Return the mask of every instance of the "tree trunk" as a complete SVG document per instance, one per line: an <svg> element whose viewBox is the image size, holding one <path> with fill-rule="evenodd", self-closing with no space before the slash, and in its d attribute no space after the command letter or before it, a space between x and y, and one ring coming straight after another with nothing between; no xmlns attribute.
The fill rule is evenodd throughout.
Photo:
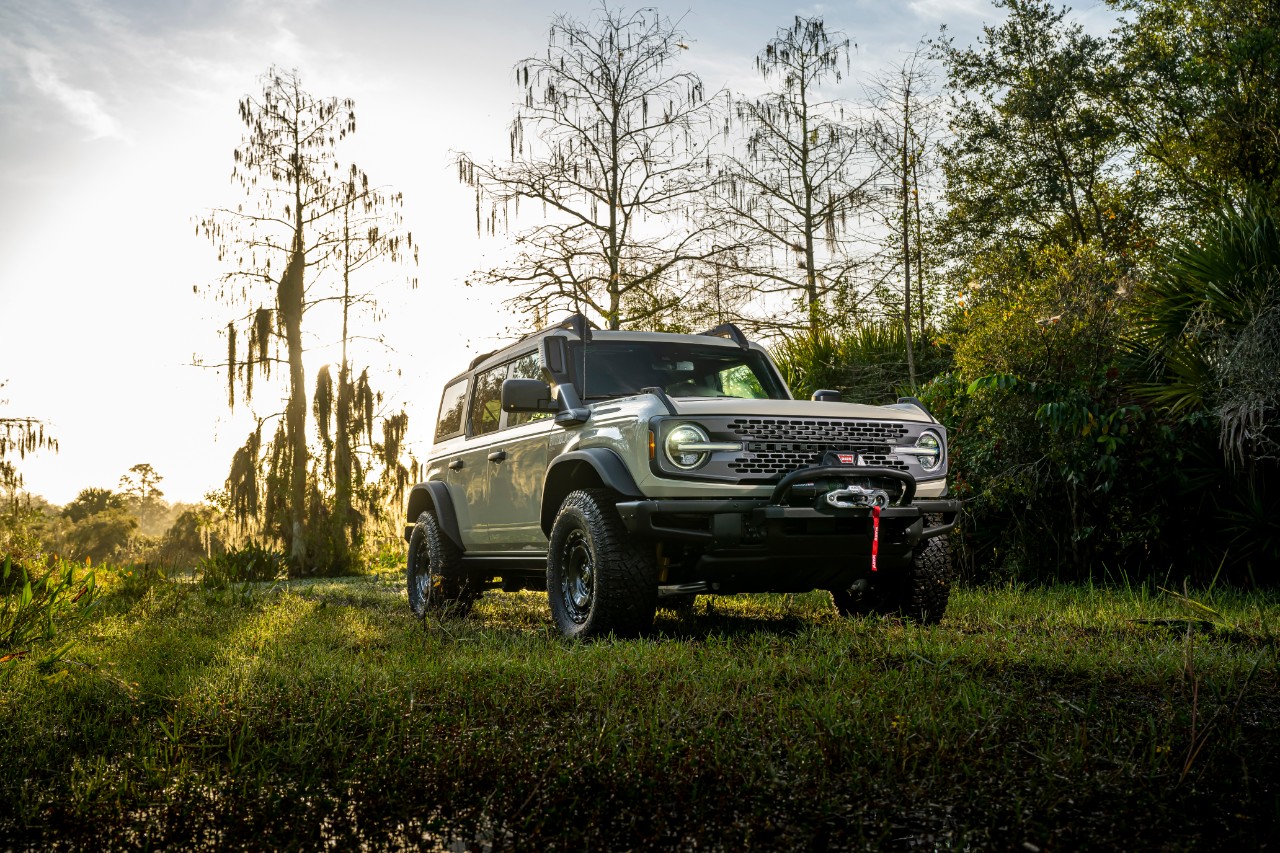
<svg viewBox="0 0 1280 853"><path fill-rule="evenodd" d="M306 575L311 570L306 525L306 482L308 459L306 435L306 417L307 407L301 324L303 308L305 256L296 244L279 286L277 307L285 327L290 376L290 394L286 410L286 421L291 460L290 468L289 507L291 528L290 555L298 571Z"/></svg>
<svg viewBox="0 0 1280 853"><path fill-rule="evenodd" d="M909 169L910 109L910 94L909 89L904 95L903 130L901 152L902 201L901 228L904 281L904 311L903 318L910 387L914 393L917 386L911 315L912 308L911 295L911 280L912 258L910 248L910 173Z"/></svg>

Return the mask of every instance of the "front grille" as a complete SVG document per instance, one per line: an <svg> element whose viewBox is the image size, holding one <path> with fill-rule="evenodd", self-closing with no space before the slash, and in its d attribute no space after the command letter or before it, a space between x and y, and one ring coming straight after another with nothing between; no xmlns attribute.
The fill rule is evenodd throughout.
<svg viewBox="0 0 1280 853"><path fill-rule="evenodd" d="M727 464L730 469L744 475L770 476L787 473L798 468L815 466L821 463L826 452L831 451L858 453L864 466L879 467L908 471L907 463L886 452L867 452L867 449L848 445L818 444L767 444L754 442L747 445L747 454L736 457Z"/></svg>
<svg viewBox="0 0 1280 853"><path fill-rule="evenodd" d="M908 427L900 422L851 420L780 418L737 418L726 424L727 431L743 440L746 452L728 463L729 469L743 476L776 477L797 469L821 464L828 451L855 452L861 456L863 465L908 471L907 463L890 454L890 447L908 434Z"/></svg>
<svg viewBox="0 0 1280 853"><path fill-rule="evenodd" d="M858 446L895 444L909 432L907 426L900 422L848 420L770 418L738 418L729 422L726 430L747 441L815 442L825 445L854 445Z"/></svg>

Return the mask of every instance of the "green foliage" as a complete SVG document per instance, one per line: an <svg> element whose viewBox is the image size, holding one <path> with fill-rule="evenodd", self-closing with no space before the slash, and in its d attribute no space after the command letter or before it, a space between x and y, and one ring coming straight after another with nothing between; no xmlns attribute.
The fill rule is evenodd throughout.
<svg viewBox="0 0 1280 853"><path fill-rule="evenodd" d="M995 5L1009 12L1001 24L986 26L978 48L957 48L947 41L939 45L953 99L951 122L953 141L942 149L948 207L945 223L953 257L965 263L981 252L1033 249L1049 245L1069 247L1096 241L1115 250L1132 243L1140 204L1141 171L1126 169L1121 129L1113 102L1123 80L1111 72L1111 46L1107 39L1089 35L1077 24L1066 21L1066 10L1047 0L997 0Z"/></svg>
<svg viewBox="0 0 1280 853"><path fill-rule="evenodd" d="M10 555L5 555L0 564L0 666L8 666L32 654L37 643L53 641L59 631L67 629L84 620L95 604L97 593L95 572L72 563L51 558L43 562L43 572L33 576L25 564L14 563ZM72 648L73 642L67 642L39 658L38 667L48 673Z"/></svg>
<svg viewBox="0 0 1280 853"><path fill-rule="evenodd" d="M76 498L65 506L62 512L63 516L73 523L78 523L96 514L113 510L124 510L126 506L125 497L108 489L98 488L86 488L79 493Z"/></svg>
<svg viewBox="0 0 1280 853"><path fill-rule="evenodd" d="M892 849L908 837L951 848L1108 850L1170 848L1259 849L1276 835L1280 678L1274 653L1280 606L1274 595L1223 590L1165 595L1152 586L956 589L944 624L926 629L890 620L840 620L826 595L703 597L688 614L659 613L657 640L594 643L567 651L538 593L485 595L470 618L440 628L409 618L399 569L362 579L293 581L248 597L202 594L185 584L168 584L126 613L99 620L77 666L57 684L46 684L26 661L0 689L0 836L16 848L125 849L144 836L156 849L185 848L204 837L230 848L482 848L498 837L522 849Z"/></svg>
<svg viewBox="0 0 1280 853"><path fill-rule="evenodd" d="M1120 75L1130 83L1115 102L1127 135L1140 150L1144 164L1158 179L1156 186L1178 211L1211 209L1250 190L1259 190L1273 201L1280 201L1280 6L1270 0L1110 0L1126 14L1118 33Z"/></svg>
<svg viewBox="0 0 1280 853"><path fill-rule="evenodd" d="M1272 205L1254 198L1236 208L1227 207L1214 214L1201 238L1179 244L1142 292L1142 311L1134 330L1134 351L1149 363L1154 379L1139 386L1142 396L1174 412L1211 411L1221 423L1221 446L1232 461L1280 456L1280 284L1280 227Z"/></svg>
<svg viewBox="0 0 1280 853"><path fill-rule="evenodd" d="M285 579L290 565L285 555L253 543L242 547L229 549L224 552L204 559L200 564L203 586L219 590L238 584Z"/></svg>
<svg viewBox="0 0 1280 853"><path fill-rule="evenodd" d="M124 508L111 508L82 518L74 523L65 533L64 542L68 555L78 561L89 561L93 563L101 563L118 559L126 553L138 528L138 519Z"/></svg>
<svg viewBox="0 0 1280 853"><path fill-rule="evenodd" d="M984 576L992 574L1025 578L1080 578L1122 566L1135 577L1168 568L1162 524L1180 516L1178 469L1168 463L1179 453L1174 435L1186 436L1136 404L1127 391L1120 361L1122 336L1132 311L1129 265L1089 244L1070 249L1052 246L1037 251L988 256L973 264L974 277L953 312L946 336L954 351L953 370L922 390L921 399L948 426L953 490L967 500L965 533L970 570ZM1172 503L1169 515L1158 511Z"/></svg>
<svg viewBox="0 0 1280 853"><path fill-rule="evenodd" d="M822 326L786 337L772 350L772 356L796 398L805 399L818 389L839 390L846 401L873 404L892 402L900 395L912 393L908 372L905 335L900 324L884 323L867 323L841 333ZM917 376L926 381L946 367L947 352L936 342L917 339L914 343L916 350Z"/></svg>

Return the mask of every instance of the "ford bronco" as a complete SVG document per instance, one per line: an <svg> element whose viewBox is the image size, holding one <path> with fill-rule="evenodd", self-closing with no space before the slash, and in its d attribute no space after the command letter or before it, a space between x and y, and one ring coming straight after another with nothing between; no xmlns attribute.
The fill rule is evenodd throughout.
<svg viewBox="0 0 1280 853"><path fill-rule="evenodd" d="M412 487L407 505L407 587L412 610L465 613L484 589L545 589L557 627L568 637L636 636L651 627L656 607L690 607L696 595L829 590L841 614L896 613L928 624L943 618L952 574L947 532L956 524L960 503L947 497L947 431L912 397L884 407L846 403L833 391L816 391L811 400L795 400L764 348L727 323L701 335L596 330L580 314L480 358L445 386L425 481Z"/></svg>

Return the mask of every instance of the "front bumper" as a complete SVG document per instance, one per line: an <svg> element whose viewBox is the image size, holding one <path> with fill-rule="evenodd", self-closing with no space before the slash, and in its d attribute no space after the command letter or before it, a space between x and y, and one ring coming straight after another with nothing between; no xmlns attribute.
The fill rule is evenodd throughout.
<svg viewBox="0 0 1280 853"><path fill-rule="evenodd" d="M757 546L770 551L790 552L798 547L809 553L833 550L846 554L854 542L847 541L850 537L866 539L866 551L870 554L871 511L867 509L825 510L769 504L768 499L707 500L691 499L662 499L618 502L617 509L628 531L658 539L685 542L715 549ZM881 544L899 539L913 547L921 541L943 534L954 528L961 508L958 499L918 500L907 506L881 509Z"/></svg>
<svg viewBox="0 0 1280 853"><path fill-rule="evenodd" d="M894 576L910 567L914 549L925 540L945 534L955 526L961 509L958 499L912 500L914 485L904 491L900 504L880 510L877 567L873 572L871 557L874 528L871 509L787 504L786 479L770 498L736 499L649 499L618 502L617 509L626 528L632 533L663 543L663 553L677 555L664 570L664 582L712 581L717 591L803 591L815 588L843 589L859 578L876 578L875 572ZM813 474L788 479L795 483Z"/></svg>

